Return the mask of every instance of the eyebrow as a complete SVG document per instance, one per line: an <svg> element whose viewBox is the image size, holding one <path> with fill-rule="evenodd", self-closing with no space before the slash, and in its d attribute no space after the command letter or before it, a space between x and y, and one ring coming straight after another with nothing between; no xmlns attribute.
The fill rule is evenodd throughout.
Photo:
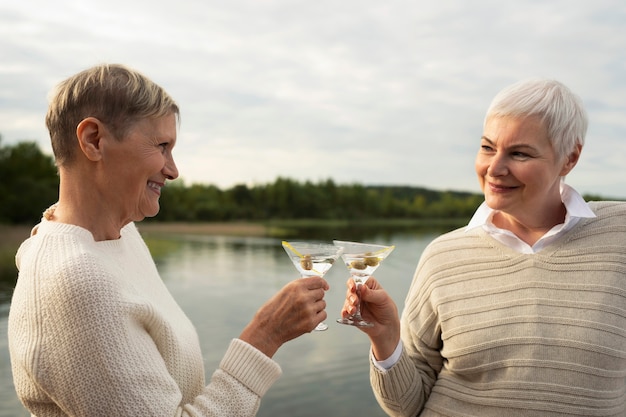
<svg viewBox="0 0 626 417"><path fill-rule="evenodd" d="M515 144L510 147L510 149L526 149L535 150L537 149L533 146L529 144L519 143L521 144ZM487 137L483 135L482 137L481 135L481 140L484 140L488 142L493 145L494 143L492 140Z"/></svg>

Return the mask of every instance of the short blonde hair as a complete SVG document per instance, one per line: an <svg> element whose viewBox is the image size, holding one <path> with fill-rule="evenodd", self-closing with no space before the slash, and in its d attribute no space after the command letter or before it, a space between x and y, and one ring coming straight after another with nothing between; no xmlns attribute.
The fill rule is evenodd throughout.
<svg viewBox="0 0 626 417"><path fill-rule="evenodd" d="M118 140L122 140L130 127L140 120L147 118L156 118L175 113L178 120L180 115L178 106L165 90L137 71L118 64L103 64L82 71L60 83L52 95L46 117L46 124L49 131L57 167L73 162L77 148L76 130L79 123L87 117L95 117L106 125Z"/></svg>

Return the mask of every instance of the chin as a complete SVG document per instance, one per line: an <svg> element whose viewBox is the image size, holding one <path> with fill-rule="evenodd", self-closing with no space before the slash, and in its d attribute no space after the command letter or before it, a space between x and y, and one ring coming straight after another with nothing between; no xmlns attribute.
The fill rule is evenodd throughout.
<svg viewBox="0 0 626 417"><path fill-rule="evenodd" d="M138 218L139 216L142 221L144 218L151 218L156 216L160 211L160 204L157 202L152 201L148 204L143 205L143 207L139 207L138 214L137 212ZM140 220L135 220L138 221Z"/></svg>
<svg viewBox="0 0 626 417"><path fill-rule="evenodd" d="M498 210L502 211L505 210L506 206L502 200L496 197L490 196L485 196L485 201L488 207L489 207L494 210Z"/></svg>
<svg viewBox="0 0 626 417"><path fill-rule="evenodd" d="M147 218L151 218L156 216L158 213L158 209L157 211L153 213L151 212L145 212L138 214L132 218L132 221L135 222L140 222Z"/></svg>
<svg viewBox="0 0 626 417"><path fill-rule="evenodd" d="M158 208L156 211L147 213L144 213L144 217L143 215L142 220L145 218L151 218L157 216L157 215L159 212Z"/></svg>

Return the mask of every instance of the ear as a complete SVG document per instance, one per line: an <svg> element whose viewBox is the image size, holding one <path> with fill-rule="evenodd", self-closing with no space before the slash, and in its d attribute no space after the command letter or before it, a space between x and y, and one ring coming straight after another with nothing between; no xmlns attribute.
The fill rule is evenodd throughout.
<svg viewBox="0 0 626 417"><path fill-rule="evenodd" d="M580 157L582 149L582 145L578 143L569 155L567 155L563 166L561 171L560 176L566 176L576 165Z"/></svg>
<svg viewBox="0 0 626 417"><path fill-rule="evenodd" d="M79 123L76 129L76 134L80 148L88 160L92 161L96 161L100 160L102 156L101 151L103 136L105 135L106 129L99 119L92 117L87 117Z"/></svg>

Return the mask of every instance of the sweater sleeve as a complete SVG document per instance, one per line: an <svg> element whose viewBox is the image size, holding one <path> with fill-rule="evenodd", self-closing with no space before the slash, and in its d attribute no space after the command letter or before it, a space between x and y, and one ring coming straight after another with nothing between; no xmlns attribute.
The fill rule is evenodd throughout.
<svg viewBox="0 0 626 417"><path fill-rule="evenodd" d="M253 347L238 339L233 339L217 370L213 374L211 382L203 391L202 395L198 396L193 403L182 406L179 410L180 415L193 417L212 416L254 416L258 410L261 398L280 375L281 371L275 362Z"/></svg>

